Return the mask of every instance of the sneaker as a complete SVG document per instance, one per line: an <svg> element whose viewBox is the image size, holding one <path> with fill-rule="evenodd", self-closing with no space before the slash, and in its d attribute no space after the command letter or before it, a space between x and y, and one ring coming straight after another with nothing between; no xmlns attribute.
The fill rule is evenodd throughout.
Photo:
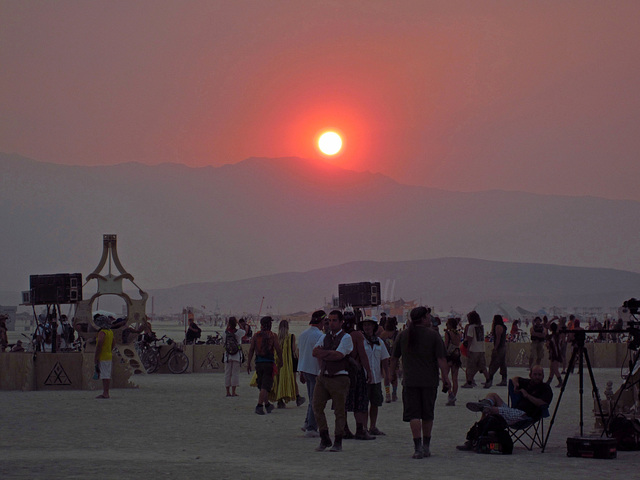
<svg viewBox="0 0 640 480"><path fill-rule="evenodd" d="M375 427L371 429L370 428L369 433L370 435L379 436L385 436L386 434L378 429L379 428Z"/></svg>
<svg viewBox="0 0 640 480"><path fill-rule="evenodd" d="M268 414L272 412L274 408L274 405L269 403L268 402L265 406L266 413L268 413Z"/></svg>
<svg viewBox="0 0 640 480"><path fill-rule="evenodd" d="M470 441L466 441L463 445L456 446L456 449L462 451L472 451L473 449L473 447Z"/></svg>
<svg viewBox="0 0 640 480"><path fill-rule="evenodd" d="M316 438L320 436L318 432L314 430L307 430L304 436L307 438Z"/></svg>
<svg viewBox="0 0 640 480"><path fill-rule="evenodd" d="M489 407L491 406L489 402L485 400L482 400L478 402L469 402L466 404L466 408L474 412L483 412L484 409Z"/></svg>
<svg viewBox="0 0 640 480"><path fill-rule="evenodd" d="M456 398L457 397L452 397L454 398L449 398L445 405L448 406L455 406Z"/></svg>
<svg viewBox="0 0 640 480"><path fill-rule="evenodd" d="M255 413L260 415L264 415L265 413L263 405L257 405L255 409Z"/></svg>
<svg viewBox="0 0 640 480"><path fill-rule="evenodd" d="M463 388L467 389L472 388L474 387L472 383L466 383L460 387Z"/></svg>
<svg viewBox="0 0 640 480"><path fill-rule="evenodd" d="M296 399L296 405L299 406L303 405L305 403L306 399L306 398L299 395L298 395Z"/></svg>
<svg viewBox="0 0 640 480"><path fill-rule="evenodd" d="M395 394L392 394L392 401L394 402L398 400L397 394L393 393Z"/></svg>
<svg viewBox="0 0 640 480"><path fill-rule="evenodd" d="M386 403L391 403L391 398L390 394L386 394Z"/></svg>

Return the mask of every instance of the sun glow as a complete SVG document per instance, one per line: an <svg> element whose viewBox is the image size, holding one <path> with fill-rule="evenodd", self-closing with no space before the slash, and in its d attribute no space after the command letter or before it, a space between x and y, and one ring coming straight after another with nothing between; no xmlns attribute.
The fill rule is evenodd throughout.
<svg viewBox="0 0 640 480"><path fill-rule="evenodd" d="M338 133L331 131L329 131L324 133L319 137L318 142L318 148L323 154L331 156L336 154L341 151L343 141Z"/></svg>

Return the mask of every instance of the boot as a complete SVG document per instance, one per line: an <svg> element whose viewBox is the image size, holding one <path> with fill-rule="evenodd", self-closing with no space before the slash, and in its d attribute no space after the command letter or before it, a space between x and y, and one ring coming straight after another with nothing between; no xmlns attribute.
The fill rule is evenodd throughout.
<svg viewBox="0 0 640 480"><path fill-rule="evenodd" d="M337 435L336 434L335 439L333 445L330 450L330 452L341 452L342 450L342 437Z"/></svg>
<svg viewBox="0 0 640 480"><path fill-rule="evenodd" d="M328 430L323 430L321 431L320 432L320 436L321 440L319 445L315 450L319 452L323 451L327 448L332 446L332 443L329 434Z"/></svg>
<svg viewBox="0 0 640 480"><path fill-rule="evenodd" d="M345 425L344 432L342 436L339 438L350 439L354 439L355 437L355 436L350 430L348 426L349 425Z"/></svg>
<svg viewBox="0 0 640 480"><path fill-rule="evenodd" d="M421 438L415 438L413 439L414 443L414 453L412 457L414 459L423 459L424 457L424 452Z"/></svg>

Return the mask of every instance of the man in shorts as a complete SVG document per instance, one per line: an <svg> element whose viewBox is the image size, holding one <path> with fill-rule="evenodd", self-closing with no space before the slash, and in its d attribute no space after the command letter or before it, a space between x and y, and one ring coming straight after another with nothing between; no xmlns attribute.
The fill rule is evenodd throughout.
<svg viewBox="0 0 640 480"><path fill-rule="evenodd" d="M389 353L383 341L377 337L378 323L371 317L367 317L360 323L359 327L362 331L364 336L364 347L368 358L372 376L371 382L367 383L367 390L370 407L369 408L369 428L368 433L373 436L381 436L385 435L382 431L377 428L378 409L383 405L382 380L387 375L388 365Z"/></svg>
<svg viewBox="0 0 640 480"><path fill-rule="evenodd" d="M444 390L448 390L450 386L446 353L443 340L430 326L430 310L425 307L416 307L410 313L411 322L408 328L400 333L394 345L391 357L391 369L395 368L398 361L402 357L403 374L403 421L409 422L414 444L413 459L419 459L430 456L430 445L434 416L434 408L439 384L438 371L442 379Z"/></svg>
<svg viewBox="0 0 640 480"><path fill-rule="evenodd" d="M95 398L102 399L106 399L110 398L109 390L112 371L113 332L111 329L111 323L106 316L98 316L94 321L95 325L99 330L96 339L96 348L94 356L94 360L96 372L99 372L99 378L102 382L103 388L103 393L99 395Z"/></svg>
<svg viewBox="0 0 640 480"><path fill-rule="evenodd" d="M256 414L263 415L272 411L274 406L268 402L268 396L273 386L273 380L275 361L275 351L278 355L278 368L282 367L282 350L276 334L271 331L272 323L272 317L267 316L260 319L261 329L257 334L252 337L248 357L247 372L251 373L251 363L255 352L256 355L255 366L257 378L257 386L259 390L259 394L258 403L255 409Z"/></svg>

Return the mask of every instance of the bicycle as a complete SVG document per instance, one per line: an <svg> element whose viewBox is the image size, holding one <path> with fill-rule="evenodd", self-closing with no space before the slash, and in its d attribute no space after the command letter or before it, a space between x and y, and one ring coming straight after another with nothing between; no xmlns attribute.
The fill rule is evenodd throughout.
<svg viewBox="0 0 640 480"><path fill-rule="evenodd" d="M179 346L171 339L165 335L158 339L153 340L153 345L148 343L142 344L138 344L140 359L147 373L150 374L156 371L160 365L167 365L171 373L176 374L180 374L185 372L189 365L189 359ZM163 354L161 354L158 342L165 342L166 338L166 344L172 346Z"/></svg>
<svg viewBox="0 0 640 480"><path fill-rule="evenodd" d="M208 345L222 345L224 340L218 331L215 331L215 336L211 335L208 335L205 343Z"/></svg>

